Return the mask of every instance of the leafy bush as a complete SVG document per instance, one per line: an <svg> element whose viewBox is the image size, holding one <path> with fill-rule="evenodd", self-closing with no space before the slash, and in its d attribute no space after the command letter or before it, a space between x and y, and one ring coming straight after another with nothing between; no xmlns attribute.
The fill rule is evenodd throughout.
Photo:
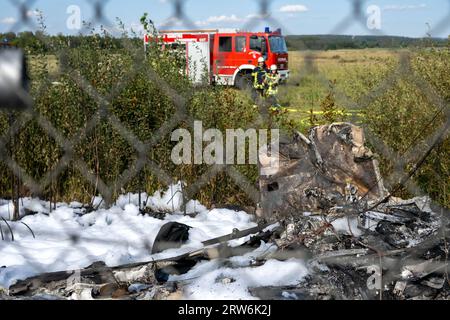
<svg viewBox="0 0 450 320"><path fill-rule="evenodd" d="M217 128L223 131L228 128L247 128L256 118L256 112L252 109L249 99L232 89L217 87L195 88L189 81L182 67L185 63L180 56L162 48L157 42L151 44L145 56L140 41L126 38L122 39L122 48L118 46L104 30L102 35L93 32L90 36L81 38L79 48L63 48L57 59L63 67L57 75L49 75L45 50L36 50L33 57L32 94L35 100L34 110L48 120L64 140L77 141L73 146L73 158L68 163L68 167L52 178L42 197L67 201L76 200L86 202L99 193L97 181L99 177L109 186L114 188L112 200L124 191L136 192L141 191L154 192L168 182L159 180L147 165L125 185L121 185L122 173L134 168L140 155L134 142L123 131L122 126L141 142L150 141L161 126L172 118L177 109L175 102L180 96L185 102L186 111L195 119L203 121L205 128ZM39 119L34 118L27 122L16 136L13 148L14 159L33 178L40 182L50 171L55 169L58 162L66 153L60 139L43 129ZM189 184L195 182L207 170L207 166L175 166L171 160L171 152L174 145L167 133L145 155L167 173L174 183L181 179ZM220 174L195 195L207 204L228 202L232 196L240 204L250 203L245 194L237 189L225 174ZM2 164L0 193L5 197L12 193L9 172ZM256 182L257 166L236 168L252 181ZM78 160L83 160L87 165L88 172L95 179L90 181L79 171ZM1 132L6 133L9 127L8 116L4 113L0 119ZM112 93L111 99L100 103L95 98L97 93L107 98ZM85 132L87 124L94 119L98 119L98 124ZM189 128L192 124L185 121L180 125ZM22 195L30 195L29 191L22 189ZM167 86L177 97L167 92ZM86 83L78 82L80 75Z"/></svg>
<svg viewBox="0 0 450 320"><path fill-rule="evenodd" d="M430 142L426 140L446 121L445 113L448 113L448 104L450 100L450 79L447 74L450 69L450 49L426 49L415 52L411 54L411 64L412 74L401 73L402 77L395 82L395 84L369 105L365 113L365 123L375 135L390 147L395 153L406 158L403 167L398 168L401 159L396 155L392 158L382 156L382 174L387 177L392 176L388 182L392 189L399 189L396 195L406 197L411 195L411 188L395 188L401 180L401 176L397 174L390 175L400 169L407 173L413 171L421 156L431 147ZM450 161L448 155L450 151L450 142L447 136L441 143L437 145L413 178L424 194L428 194L444 206L449 207L450 203L449 194ZM441 97L444 107L436 103ZM374 148L378 150L382 149L375 143Z"/></svg>

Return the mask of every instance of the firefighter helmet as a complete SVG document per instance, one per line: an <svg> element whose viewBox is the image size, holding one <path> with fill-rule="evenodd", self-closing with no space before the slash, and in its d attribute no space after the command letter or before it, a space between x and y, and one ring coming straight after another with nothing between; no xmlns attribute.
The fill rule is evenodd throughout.
<svg viewBox="0 0 450 320"><path fill-rule="evenodd" d="M271 71L277 71L278 70L277 65L273 64L275 65L273 65L270 67Z"/></svg>
<svg viewBox="0 0 450 320"><path fill-rule="evenodd" d="M264 63L265 61L264 57L260 57L259 59L258 57L258 63Z"/></svg>

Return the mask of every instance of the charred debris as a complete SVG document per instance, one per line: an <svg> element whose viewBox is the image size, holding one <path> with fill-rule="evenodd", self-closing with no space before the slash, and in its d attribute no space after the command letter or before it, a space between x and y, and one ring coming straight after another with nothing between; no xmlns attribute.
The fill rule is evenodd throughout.
<svg viewBox="0 0 450 320"><path fill-rule="evenodd" d="M81 271L75 276L75 272L63 272L46 274L21 281L10 287L2 298L27 299L53 298L124 299L182 299L184 282L169 282L169 275L186 273L201 260L221 259L225 264L228 258L254 251L262 242L271 243L277 249L255 258L251 265L258 266L271 259L286 260L294 258L304 259L310 271L309 276L296 286L250 288L251 294L262 299L287 299L310 300L350 299L425 300L450 298L450 284L448 272L449 228L448 211L433 205L429 198L421 197L405 200L392 197L384 187L376 157L365 145L364 130L351 124L340 123L312 129L308 137L298 133L291 140L281 142L279 150L280 166L277 170L270 169L271 157L260 157L260 184L261 202L254 212L259 222L258 226L249 230L235 230L229 235L204 242L204 249L163 260L138 263L111 268L100 262ZM189 226L171 222L162 227L152 248L152 254L170 248L180 247L189 237ZM250 239L238 247L230 247L229 240L245 238Z"/></svg>

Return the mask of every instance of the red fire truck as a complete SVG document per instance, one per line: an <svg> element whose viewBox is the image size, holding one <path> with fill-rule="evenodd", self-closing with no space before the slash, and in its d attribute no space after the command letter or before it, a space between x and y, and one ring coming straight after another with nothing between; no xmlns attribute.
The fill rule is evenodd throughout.
<svg viewBox="0 0 450 320"><path fill-rule="evenodd" d="M285 40L280 30L272 32L267 27L265 32L243 32L236 30L199 30L177 31L160 31L161 39L165 46L175 46L185 51L187 60L186 70L191 80L195 83L200 83L206 79L212 84L245 87L251 80L251 72L257 65L258 58L262 56L266 59L267 68L276 63L282 80L286 81L289 77L288 52ZM148 42L148 36L143 40Z"/></svg>

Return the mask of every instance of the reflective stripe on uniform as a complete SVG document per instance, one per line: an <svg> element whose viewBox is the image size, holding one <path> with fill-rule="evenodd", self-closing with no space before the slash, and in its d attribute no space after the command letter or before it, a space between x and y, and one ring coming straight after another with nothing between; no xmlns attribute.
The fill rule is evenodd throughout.
<svg viewBox="0 0 450 320"><path fill-rule="evenodd" d="M279 73L274 75L270 73L266 75L266 82L267 86L266 95L277 95L278 93L278 87L280 79Z"/></svg>
<svg viewBox="0 0 450 320"><path fill-rule="evenodd" d="M266 70L259 67L256 67L253 72L252 75L253 79L253 87L256 89L260 89L260 90L264 89L264 79L263 77L267 74Z"/></svg>

